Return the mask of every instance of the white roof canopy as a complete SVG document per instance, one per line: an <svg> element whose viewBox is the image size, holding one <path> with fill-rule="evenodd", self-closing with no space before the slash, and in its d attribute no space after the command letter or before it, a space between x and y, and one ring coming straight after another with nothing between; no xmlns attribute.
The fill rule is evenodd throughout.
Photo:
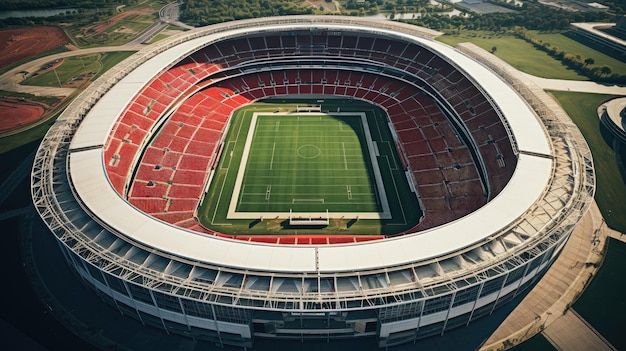
<svg viewBox="0 0 626 351"><path fill-rule="evenodd" d="M152 58L124 78L99 101L88 114L71 142L71 149L96 147L91 149L70 153L69 165L72 184L83 205L108 226L146 245L168 253L194 260L244 269L289 272L334 272L371 269L399 265L445 255L484 240L490 235L508 226L525 212L542 194L551 176L552 159L541 155L551 155L551 148L540 121L517 93L497 76L483 66L446 45L421 38L377 28L371 30L418 42L446 56L469 73L496 102L505 115L521 151L531 152L520 154L516 169L511 180L501 193L480 209L458 220L424 232L383 240L345 245L300 246L294 245L274 245L237 241L201 234L177 227L155 219L133 207L114 190L108 180L103 161L103 149L96 146L103 145L117 119L131 100L149 80L180 57L201 47L207 42L228 35L249 32L251 28L242 28L197 38L183 43ZM314 26L331 30L350 29L364 31L367 27L355 25L318 24ZM310 24L284 24L259 27L264 30L311 28Z"/></svg>

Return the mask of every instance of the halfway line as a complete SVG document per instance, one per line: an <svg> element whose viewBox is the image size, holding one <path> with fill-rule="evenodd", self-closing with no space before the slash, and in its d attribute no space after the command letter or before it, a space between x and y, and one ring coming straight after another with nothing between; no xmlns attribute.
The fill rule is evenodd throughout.
<svg viewBox="0 0 626 351"><path fill-rule="evenodd" d="M273 143L272 154L270 164L270 165L269 169L272 170L273 161L275 148L275 142Z"/></svg>

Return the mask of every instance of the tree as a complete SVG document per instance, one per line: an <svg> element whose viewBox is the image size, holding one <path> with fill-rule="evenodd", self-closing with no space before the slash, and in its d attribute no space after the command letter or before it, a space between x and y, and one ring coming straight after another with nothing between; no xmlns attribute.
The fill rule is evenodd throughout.
<svg viewBox="0 0 626 351"><path fill-rule="evenodd" d="M602 65L601 70L602 75L606 75L607 76L611 74L612 73L612 69L608 66L603 66Z"/></svg>
<svg viewBox="0 0 626 351"><path fill-rule="evenodd" d="M496 45L495 47L494 45L491 49L491 53L495 53L497 49Z"/></svg>
<svg viewBox="0 0 626 351"><path fill-rule="evenodd" d="M584 66L586 67L588 65L593 65L595 62L596 61L592 58L586 58L584 61Z"/></svg>
<svg viewBox="0 0 626 351"><path fill-rule="evenodd" d="M599 76L601 71L601 68L596 66L592 68L591 69L591 74L594 76Z"/></svg>

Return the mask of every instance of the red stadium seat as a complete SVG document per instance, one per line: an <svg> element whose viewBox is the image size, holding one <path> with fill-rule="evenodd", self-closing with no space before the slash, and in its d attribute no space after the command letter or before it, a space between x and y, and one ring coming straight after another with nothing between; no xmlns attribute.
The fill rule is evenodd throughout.
<svg viewBox="0 0 626 351"><path fill-rule="evenodd" d="M203 188L207 170L216 150L231 111L252 100L274 95L319 94L352 96L375 103L388 110L390 120L399 138L399 149L406 151L406 160L418 182L417 189L436 215L424 223L431 225L441 218L449 219L473 208L482 195L475 192L480 182L472 157L434 101L417 88L399 80L365 72L347 72L335 69L303 69L290 71L253 73L215 83L189 96L164 124L136 166L132 164L140 147L163 112L190 87L197 88L198 81L212 73L253 57L265 57L269 52L279 51L284 54L294 54L298 45L311 45L309 37L285 37L260 40L235 40L202 49L153 80L133 101L112 132L104 153L105 160L112 184L120 193L132 170L137 169L131 188L130 201L139 207L171 223L184 222L187 228L208 232L194 222L192 216ZM375 60L415 71L430 85L441 88L441 93L452 102L457 113L466 123L472 136L480 143L479 151L494 178L495 188L500 191L514 169L516 159L507 143L508 136L498 116L487 101L464 75L446 62L408 44L398 45L383 39L348 37L340 39L330 36L315 39L326 45L326 53L349 57L354 56ZM309 244L339 243L368 240L364 237L336 236L300 236L267 239L271 242ZM151 203L148 196L164 196ZM157 185L147 187L150 179ZM498 157L506 161L502 167Z"/></svg>

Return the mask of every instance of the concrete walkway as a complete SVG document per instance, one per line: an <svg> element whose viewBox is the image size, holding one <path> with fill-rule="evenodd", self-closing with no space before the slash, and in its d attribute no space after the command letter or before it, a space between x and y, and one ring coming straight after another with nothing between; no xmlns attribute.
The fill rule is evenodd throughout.
<svg viewBox="0 0 626 351"><path fill-rule="evenodd" d="M614 230L610 230L608 233L608 237L609 235L610 237L620 241L626 243L626 234Z"/></svg>
<svg viewBox="0 0 626 351"><path fill-rule="evenodd" d="M617 350L590 325L574 311L570 309L563 315L558 318L545 329L542 334L551 342L553 346L559 350L576 351L586 351L590 350L599 351L606 351Z"/></svg>
<svg viewBox="0 0 626 351"><path fill-rule="evenodd" d="M622 86L600 83L589 81L584 81L566 80L542 78L525 73L523 73L527 78L542 88L546 90L572 91L579 92L583 92L603 94L626 95L626 87Z"/></svg>
<svg viewBox="0 0 626 351"><path fill-rule="evenodd" d="M121 46L99 47L69 51L44 57L27 62L12 69L0 75L0 90L27 93L38 96L58 96L63 97L71 95L75 90L75 88L47 87L41 86L29 86L20 84L24 79L41 68L46 63L60 59L73 56L95 53L123 51L140 51L145 45L123 45Z"/></svg>
<svg viewBox="0 0 626 351"><path fill-rule="evenodd" d="M554 322L559 321L550 331L548 335L551 341L559 348L570 350L569 346L565 343L570 333L579 335L596 334L595 330L580 318L565 317L564 321L559 319L570 313L570 306L583 291L597 271L602 260L607 237L621 234L607 227L594 200L588 212L574 231L560 255L541 280L484 344L481 350L502 350L521 343L540 332L549 329ZM607 342L603 342L602 348L587 348L583 350L594 350L611 349L611 345Z"/></svg>

